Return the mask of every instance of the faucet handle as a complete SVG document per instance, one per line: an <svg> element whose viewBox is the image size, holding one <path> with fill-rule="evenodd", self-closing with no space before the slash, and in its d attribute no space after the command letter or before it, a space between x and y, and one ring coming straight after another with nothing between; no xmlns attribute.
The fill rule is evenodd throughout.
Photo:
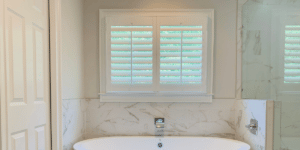
<svg viewBox="0 0 300 150"><path fill-rule="evenodd" d="M252 134L256 135L257 134L258 126L258 121L254 119L251 119L250 122L250 124L249 124L244 127L248 128L248 129Z"/></svg>

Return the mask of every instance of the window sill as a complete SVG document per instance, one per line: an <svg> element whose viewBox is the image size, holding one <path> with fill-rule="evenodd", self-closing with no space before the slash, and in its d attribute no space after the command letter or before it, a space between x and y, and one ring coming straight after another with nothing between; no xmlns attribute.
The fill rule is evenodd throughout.
<svg viewBox="0 0 300 150"><path fill-rule="evenodd" d="M213 95L211 94L202 93L196 92L161 92L157 93L149 92L109 92L111 93L106 93L100 94L100 102L198 102L211 103Z"/></svg>

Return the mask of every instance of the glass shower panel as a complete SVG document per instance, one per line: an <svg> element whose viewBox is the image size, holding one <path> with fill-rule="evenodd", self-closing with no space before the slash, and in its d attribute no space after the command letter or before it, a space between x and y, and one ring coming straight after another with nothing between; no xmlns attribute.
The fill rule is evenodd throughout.
<svg viewBox="0 0 300 150"><path fill-rule="evenodd" d="M300 0L249 0L242 6L242 22L243 26L242 43L242 99L270 99L275 101L274 134L274 150L299 150L300 144L300 58Z"/></svg>

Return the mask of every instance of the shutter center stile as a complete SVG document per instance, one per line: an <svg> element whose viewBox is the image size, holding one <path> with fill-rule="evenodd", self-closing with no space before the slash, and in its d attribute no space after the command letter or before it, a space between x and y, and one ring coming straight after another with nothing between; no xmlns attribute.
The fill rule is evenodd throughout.
<svg viewBox="0 0 300 150"><path fill-rule="evenodd" d="M133 36L132 32L134 31L130 31L131 33L131 87L133 84ZM131 90L131 89L130 88L130 90Z"/></svg>

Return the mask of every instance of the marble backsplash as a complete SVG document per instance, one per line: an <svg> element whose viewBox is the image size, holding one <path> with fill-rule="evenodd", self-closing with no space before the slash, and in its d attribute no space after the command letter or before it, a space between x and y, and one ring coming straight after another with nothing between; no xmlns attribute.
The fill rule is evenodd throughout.
<svg viewBox="0 0 300 150"><path fill-rule="evenodd" d="M212 103L207 104L199 103L100 103L99 99L93 99L91 100L87 100L88 104L86 134L86 138L92 138L104 136L118 136L122 135L140 136L155 135L154 118L159 117L165 118L165 123L164 136L213 136L235 139L234 112L234 105L235 100L216 100Z"/></svg>
<svg viewBox="0 0 300 150"><path fill-rule="evenodd" d="M264 144L262 140L265 136L265 119L262 114L266 114L266 101L250 100L218 99L214 99L212 103L100 103L100 99L78 99L74 100L63 100L63 108L64 150L72 150L72 146L77 142L81 140L107 136L151 136L155 135L154 117L165 117L165 123L164 136L202 136L217 137L235 139L248 143L256 149L253 150L264 150ZM244 127L253 116L260 121L260 128L258 136L251 136L249 131ZM256 144L251 144L250 139L255 141Z"/></svg>

